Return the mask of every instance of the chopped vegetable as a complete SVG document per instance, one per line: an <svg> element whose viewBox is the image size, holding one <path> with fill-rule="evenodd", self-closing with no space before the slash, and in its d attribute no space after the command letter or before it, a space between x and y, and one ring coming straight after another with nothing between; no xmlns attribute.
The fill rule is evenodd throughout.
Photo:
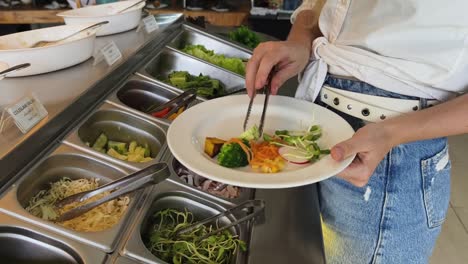
<svg viewBox="0 0 468 264"><path fill-rule="evenodd" d="M224 95L225 91L223 86L219 80L210 78L209 76L205 76L201 74L197 76L192 75L186 71L175 71L170 73L168 77L165 82L169 84L184 90L192 89L192 88L196 89L198 95L209 99L218 97Z"/></svg>
<svg viewBox="0 0 468 264"><path fill-rule="evenodd" d="M222 146L219 154L217 159L219 164L222 166L231 168L248 166L247 165L249 164L249 159L244 148L243 149L242 144L231 142L233 143L227 143Z"/></svg>
<svg viewBox="0 0 468 264"><path fill-rule="evenodd" d="M226 69L234 72L241 75L245 75L245 65L241 58L232 58L219 54L215 54L213 50L207 50L204 46L200 45L188 45L181 50L191 55L219 66Z"/></svg>
<svg viewBox="0 0 468 264"><path fill-rule="evenodd" d="M214 157L218 154L221 148L226 141L221 139L209 137L208 136L205 140L204 151L206 154L213 158Z"/></svg>
<svg viewBox="0 0 468 264"><path fill-rule="evenodd" d="M157 112L152 113L151 115L158 118L162 118L167 114L169 113L170 109L171 108L167 107L162 110Z"/></svg>
<svg viewBox="0 0 468 264"><path fill-rule="evenodd" d="M258 140L260 136L259 130L257 126L255 124L254 126L247 130L242 133L239 138L249 141L256 140Z"/></svg>
<svg viewBox="0 0 468 264"><path fill-rule="evenodd" d="M120 154L125 154L127 151L127 144L123 142L111 141L110 139L107 144L107 148L109 149L113 149L119 153Z"/></svg>
<svg viewBox="0 0 468 264"><path fill-rule="evenodd" d="M95 142L92 146L92 148L98 151L100 151L105 148L106 144L107 144L108 140L107 136L103 133L101 133Z"/></svg>
<svg viewBox="0 0 468 264"><path fill-rule="evenodd" d="M111 192L105 192L82 202L76 202L69 204L59 209L54 206L55 202L77 193L96 189L99 185L99 179L80 179L74 180L64 177L58 181L50 184L50 188L46 190L42 190L32 197L25 209L35 216L52 222L65 212L77 207L97 200L109 194ZM103 204L77 217L67 221L56 223L67 228L72 229L77 231L92 232L100 231L108 229L118 223L128 207L130 200L129 196L123 196Z"/></svg>
<svg viewBox="0 0 468 264"><path fill-rule="evenodd" d="M238 249L246 252L246 244L226 230L208 237L202 240L198 241L198 239L216 228L215 226L206 226L202 225L193 231L176 236L176 232L181 229L195 223L195 219L194 215L186 210L184 212L169 208L158 212L153 217L152 222L153 226L144 240L147 247L154 255L169 263L179 264L186 263L195 264L199 263L216 264L230 264L234 255Z"/></svg>
<svg viewBox="0 0 468 264"><path fill-rule="evenodd" d="M305 156L305 153L295 148L285 147L281 147L279 150L279 152L281 156L282 157L289 162L296 164L306 164L310 162Z"/></svg>
<svg viewBox="0 0 468 264"><path fill-rule="evenodd" d="M278 172L284 168L285 164L284 160L280 155L277 146L273 145L268 142L263 142L259 143L251 143L251 147L253 155L253 157L250 164L253 169L259 169L265 173L274 173Z"/></svg>
<svg viewBox="0 0 468 264"><path fill-rule="evenodd" d="M237 198L240 194L241 191L239 187L230 185L226 185L222 183L210 180L199 175L191 171L178 162L177 161L174 165L175 172L182 180L190 186L192 186L209 193L218 196L226 198Z"/></svg>
<svg viewBox="0 0 468 264"><path fill-rule="evenodd" d="M261 41L260 37L254 32L249 29L248 27L244 26L240 26L239 28L229 33L229 38L230 40L238 42L252 49L256 48Z"/></svg>
<svg viewBox="0 0 468 264"><path fill-rule="evenodd" d="M110 156L118 159L133 162L147 162L152 160L151 156L151 152L149 147L146 143L145 146L139 146L137 142L133 141L128 144L124 142L120 142L116 141L108 140L108 137L102 132L93 145L93 149L100 152L105 153ZM88 145L90 143L85 143Z"/></svg>
<svg viewBox="0 0 468 264"><path fill-rule="evenodd" d="M305 160L311 162L315 161L319 159L321 155L330 154L329 150L322 150L316 142L321 136L321 128L315 124L305 131L291 131L279 130L275 131L275 135L281 139L271 143L288 149L282 149L282 157L293 163L299 163Z"/></svg>
<svg viewBox="0 0 468 264"><path fill-rule="evenodd" d="M185 107L180 107L177 112L170 115L167 119L172 121L176 119L174 118L177 118L185 109Z"/></svg>

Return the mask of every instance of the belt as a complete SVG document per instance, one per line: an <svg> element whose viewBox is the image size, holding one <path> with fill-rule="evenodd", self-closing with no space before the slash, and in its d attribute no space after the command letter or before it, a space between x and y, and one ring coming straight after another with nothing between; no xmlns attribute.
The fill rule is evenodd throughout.
<svg viewBox="0 0 468 264"><path fill-rule="evenodd" d="M331 107L339 111L360 119L371 122L377 122L403 114L420 110L440 103L438 100L425 100L427 105L423 105L421 100L417 100L401 99L370 95L333 88L324 84L321 90L320 95L321 101Z"/></svg>

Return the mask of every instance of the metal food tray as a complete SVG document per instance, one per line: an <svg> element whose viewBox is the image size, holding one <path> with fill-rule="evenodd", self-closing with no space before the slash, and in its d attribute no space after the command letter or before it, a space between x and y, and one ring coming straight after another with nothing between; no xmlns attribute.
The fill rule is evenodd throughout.
<svg viewBox="0 0 468 264"><path fill-rule="evenodd" d="M70 134L63 142L63 143L98 157L100 159L112 162L133 170L140 170L158 162L166 149L166 133L168 128L168 124L154 119L151 120L127 110L110 104L106 103L95 111ZM147 143L151 150L153 160L142 163L123 161L92 149L85 142L93 143L102 132L106 134L110 140L120 141L128 143L135 139L139 144L143 144Z"/></svg>
<svg viewBox="0 0 468 264"><path fill-rule="evenodd" d="M173 89L168 85L151 80L147 78L139 76L132 76L116 91L107 98L106 102L125 111L142 117L149 120L168 126L171 122L170 120L154 117L141 111L141 109L144 109L156 103L161 104L165 103L182 93ZM201 100L197 99L190 103L189 107L201 102Z"/></svg>
<svg viewBox="0 0 468 264"><path fill-rule="evenodd" d="M167 45L173 48L179 50L183 49L187 44L197 45L197 44L205 46L207 49L216 51L215 53L223 54L229 57L236 57L244 60L248 60L252 55L252 51L246 48L207 32L202 29L184 24L182 27L182 31Z"/></svg>
<svg viewBox="0 0 468 264"><path fill-rule="evenodd" d="M217 202L225 204L231 206L239 204L245 201L253 199L255 193L255 189L245 188L240 187L240 195L236 198L225 198L208 192L197 188L188 184L177 175L175 166L176 166L178 162L175 158L170 151L167 151L164 156L162 160L164 162L169 166L171 173L170 179L175 183L183 186L189 189L194 193L198 193L204 195L211 196L213 200L216 200Z"/></svg>
<svg viewBox="0 0 468 264"><path fill-rule="evenodd" d="M136 73L139 75L152 80L163 86L182 92L183 90L174 86L164 83L163 81L168 75L174 71L187 71L191 74L197 76L200 74L206 75L214 79L220 80L224 87L227 93L236 91L245 87L245 79L238 75L233 73L230 71L225 69L205 62L205 61L197 59L182 52L173 50L165 47L158 55ZM202 100L206 100L203 97Z"/></svg>
<svg viewBox="0 0 468 264"><path fill-rule="evenodd" d="M131 226L129 226L125 241L120 251L120 255L124 256L142 263L166 263L148 251L144 243L142 236L150 225L149 219L155 212L168 208L172 208L180 210L188 209L199 220L215 215L226 209L226 206L221 204L211 197L205 194L203 194L167 180L157 185L153 186L149 196L145 201L138 215L135 219ZM247 224L243 223L229 230L236 234L249 245L250 231ZM238 250L232 264L237 264L246 263L248 252L242 252ZM221 224L227 224L235 220L226 217L221 220Z"/></svg>
<svg viewBox="0 0 468 264"><path fill-rule="evenodd" d="M24 209L27 205L29 201L39 190L43 190L48 188L50 183L56 181L65 176L72 179L85 178L99 178L103 184L130 174L132 171L112 163L102 161L98 158L65 145L62 145L54 151L51 155L44 158L39 162L4 193L4 195L0 200L0 210L10 215L23 220L40 227L100 249L106 252L112 252L117 245L122 229L129 220L131 213L141 197L142 191L131 195L129 207L119 223L109 229L97 232L83 232L72 230L34 216Z"/></svg>
<svg viewBox="0 0 468 264"><path fill-rule="evenodd" d="M19 220L4 213L0 213L0 245L0 259L2 263L29 264L54 263L55 264L92 264L103 263L106 259L106 254L93 247L82 244L40 228L31 224Z"/></svg>
<svg viewBox="0 0 468 264"><path fill-rule="evenodd" d="M141 262L133 260L130 259L125 257L120 256L106 263L113 264L136 264L141 263Z"/></svg>

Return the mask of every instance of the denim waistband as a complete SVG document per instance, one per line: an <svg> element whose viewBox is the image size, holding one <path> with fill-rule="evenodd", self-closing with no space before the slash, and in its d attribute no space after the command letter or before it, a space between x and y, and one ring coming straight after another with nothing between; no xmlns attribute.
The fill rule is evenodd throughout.
<svg viewBox="0 0 468 264"><path fill-rule="evenodd" d="M376 87L367 83L357 80L342 78L331 75L327 75L325 82L325 84L330 86L334 88L341 89L353 92L361 93L365 94L385 97L401 99L420 100L420 98L418 97L404 95L384 90Z"/></svg>

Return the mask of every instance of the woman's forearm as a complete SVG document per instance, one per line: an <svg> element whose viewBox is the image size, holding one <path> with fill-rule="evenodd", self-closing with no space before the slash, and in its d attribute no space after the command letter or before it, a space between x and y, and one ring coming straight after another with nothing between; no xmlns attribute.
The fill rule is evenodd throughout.
<svg viewBox="0 0 468 264"><path fill-rule="evenodd" d="M396 117L383 122L385 129L391 139L394 146L400 144L415 141L454 135L468 133L468 94L466 94L451 100L424 110Z"/></svg>
<svg viewBox="0 0 468 264"><path fill-rule="evenodd" d="M310 50L311 49L313 40L322 35L319 28L318 23L320 12L321 7L318 5L312 10L304 10L300 12L297 16L289 34L287 40L302 44L306 46Z"/></svg>

